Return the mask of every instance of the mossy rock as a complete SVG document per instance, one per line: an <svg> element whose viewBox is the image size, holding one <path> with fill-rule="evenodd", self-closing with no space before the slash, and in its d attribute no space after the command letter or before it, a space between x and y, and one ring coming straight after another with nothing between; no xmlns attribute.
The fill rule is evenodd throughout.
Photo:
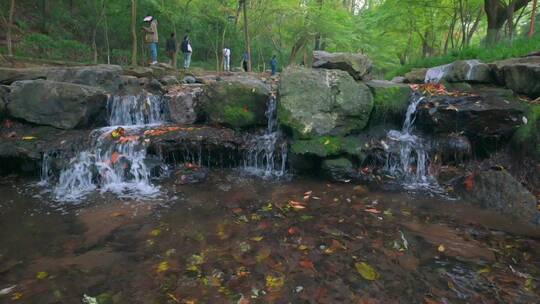
<svg viewBox="0 0 540 304"><path fill-rule="evenodd" d="M323 161L321 167L323 174L332 180L337 181L343 181L351 179L355 176L355 170L352 162L345 158L339 158L337 159L328 159Z"/></svg>
<svg viewBox="0 0 540 304"><path fill-rule="evenodd" d="M291 145L291 153L298 155L314 155L323 158L336 156L346 154L357 158L361 161L365 158L365 154L363 150L363 144L357 138L351 137L322 136L315 139L305 140L294 140Z"/></svg>
<svg viewBox="0 0 540 304"><path fill-rule="evenodd" d="M205 89L201 98L200 107L201 111L210 123L216 123L237 129L250 128L248 127L262 126L267 124L267 119L265 114L270 92L261 80L242 78L232 80L216 82L210 85Z"/></svg>
<svg viewBox="0 0 540 304"><path fill-rule="evenodd" d="M372 91L374 98L374 104L369 123L370 127L381 124L388 123L402 124L409 102L409 100L412 90L408 85L394 83L387 81L373 80L365 83Z"/></svg>
<svg viewBox="0 0 540 304"><path fill-rule="evenodd" d="M526 115L527 123L518 129L514 134L511 143L513 150L524 156L527 156L540 161L540 105L529 105Z"/></svg>
<svg viewBox="0 0 540 304"><path fill-rule="evenodd" d="M280 100L278 107L278 117L280 124L292 133L295 138L304 139L315 139L321 136L343 136L363 130L368 122L373 106L373 97L368 87L362 83L358 83L346 72L338 70L316 69L309 69L297 67L290 67L283 72L279 88Z"/></svg>
<svg viewBox="0 0 540 304"><path fill-rule="evenodd" d="M9 87L0 85L0 121L4 119L7 115L7 104L5 98L9 92L8 88Z"/></svg>

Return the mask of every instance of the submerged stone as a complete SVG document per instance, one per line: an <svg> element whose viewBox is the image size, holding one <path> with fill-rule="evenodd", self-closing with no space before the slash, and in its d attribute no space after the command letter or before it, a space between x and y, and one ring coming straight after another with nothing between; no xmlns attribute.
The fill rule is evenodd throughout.
<svg viewBox="0 0 540 304"><path fill-rule="evenodd" d="M345 72L337 70L317 69L310 69L295 67L290 67L283 72L279 88L280 100L278 111L278 118L281 124L291 131L295 137L307 139L316 138L320 136L343 136L355 131L360 131L367 125L373 106L373 97L368 87L362 83L356 83L352 77Z"/></svg>
<svg viewBox="0 0 540 304"><path fill-rule="evenodd" d="M337 159L328 159L323 161L321 169L325 175L329 178L334 181L341 181L339 182L347 181L355 177L356 173L353 165L348 159L344 158L339 158Z"/></svg>

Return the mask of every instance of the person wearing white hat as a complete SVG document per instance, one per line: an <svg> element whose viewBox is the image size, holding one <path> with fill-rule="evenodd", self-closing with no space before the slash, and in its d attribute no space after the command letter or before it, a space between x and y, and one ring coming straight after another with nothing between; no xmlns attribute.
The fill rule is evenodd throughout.
<svg viewBox="0 0 540 304"><path fill-rule="evenodd" d="M145 40L149 45L151 57L152 62L150 63L153 65L157 64L158 44L158 31L157 27L158 25L157 21L153 16L149 15L148 15L142 20L145 22L149 22L151 26L147 27L143 27L143 31L144 30L146 34L145 36Z"/></svg>

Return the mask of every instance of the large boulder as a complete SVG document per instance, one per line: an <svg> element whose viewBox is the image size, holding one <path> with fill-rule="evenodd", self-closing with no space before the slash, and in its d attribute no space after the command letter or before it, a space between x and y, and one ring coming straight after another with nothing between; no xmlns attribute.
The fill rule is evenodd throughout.
<svg viewBox="0 0 540 304"><path fill-rule="evenodd" d="M405 74L404 78L404 82L406 83L417 84L424 83L428 69L424 68L416 68L418 69L413 69L409 72Z"/></svg>
<svg viewBox="0 0 540 304"><path fill-rule="evenodd" d="M66 82L101 88L108 91L115 92L119 87L122 82L120 77L122 74L122 67L115 65L91 65L93 66L70 67L54 69L49 70L46 79L51 81L62 82Z"/></svg>
<svg viewBox="0 0 540 304"><path fill-rule="evenodd" d="M410 97L412 90L409 85L400 84L388 81L376 80L366 82L366 84L372 91L374 98L374 107L370 119L369 125L372 126L385 123L391 123L400 125L403 123L406 111L408 107Z"/></svg>
<svg viewBox="0 0 540 304"><path fill-rule="evenodd" d="M359 131L366 127L373 107L373 97L369 88L364 83L356 83L348 73L339 70L317 69L311 69L292 67L283 71L279 88L280 102L278 106L278 117L282 125L291 130L295 137L309 139L327 135L342 136Z"/></svg>
<svg viewBox="0 0 540 304"><path fill-rule="evenodd" d="M12 84L12 89L8 97L8 111L11 116L17 118L39 125L46 125L64 129L70 129L91 126L96 124L95 118L105 109L107 97L101 90L92 87L69 83L57 82L45 80L28 80L26 81L19 81Z"/></svg>
<svg viewBox="0 0 540 304"><path fill-rule="evenodd" d="M525 94L532 98L540 97L540 56L529 56L531 57L516 58L494 62L490 64L498 83L507 87L518 93Z"/></svg>
<svg viewBox="0 0 540 304"><path fill-rule="evenodd" d="M172 122L180 124L192 124L196 122L198 115L196 110L198 105L199 97L203 91L203 85L178 85L180 86L175 86L169 89L169 92L165 96L168 100L170 118Z"/></svg>
<svg viewBox="0 0 540 304"><path fill-rule="evenodd" d="M248 77L231 77L222 81L218 81L207 86L202 95L199 104L200 111L210 123L216 123L231 127L238 129L266 125L267 123L266 112L267 102L270 96L270 92L266 85L259 79Z"/></svg>
<svg viewBox="0 0 540 304"><path fill-rule="evenodd" d="M495 210L508 215L512 216L521 221L536 225L540 225L540 212L537 208L537 202L535 197L513 177L506 171L487 170L474 175L463 180L456 187L463 198L484 208Z"/></svg>
<svg viewBox="0 0 540 304"><path fill-rule="evenodd" d="M0 67L0 84L9 85L16 81L24 80L28 80L45 79L50 68L45 67L29 68L10 68Z"/></svg>
<svg viewBox="0 0 540 304"><path fill-rule="evenodd" d="M489 83L493 82L491 69L488 65L477 60L460 60L449 64L435 67L428 69L425 78L424 82L434 82L438 83L442 81L455 82Z"/></svg>
<svg viewBox="0 0 540 304"><path fill-rule="evenodd" d="M461 97L439 96L430 98L425 102L420 104L418 110L418 116L416 120L417 124L426 131L437 133L463 133L468 137L472 139L483 138L489 138L494 139L507 138L513 134L523 123L524 112L522 105L513 100L508 100L493 96L488 97L482 96L467 96Z"/></svg>
<svg viewBox="0 0 540 304"><path fill-rule="evenodd" d="M330 53L323 51L314 51L313 56L313 68L337 69L348 72L355 80L365 80L369 79L372 67L372 61L366 56L362 54L346 53Z"/></svg>

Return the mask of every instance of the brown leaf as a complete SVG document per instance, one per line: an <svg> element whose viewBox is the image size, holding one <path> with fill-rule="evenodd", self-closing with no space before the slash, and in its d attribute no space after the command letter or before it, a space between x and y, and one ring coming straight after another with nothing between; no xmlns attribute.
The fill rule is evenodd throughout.
<svg viewBox="0 0 540 304"><path fill-rule="evenodd" d="M300 267L305 269L312 270L314 272L316 272L316 270L312 261L307 259L304 259L300 261L299 262Z"/></svg>

